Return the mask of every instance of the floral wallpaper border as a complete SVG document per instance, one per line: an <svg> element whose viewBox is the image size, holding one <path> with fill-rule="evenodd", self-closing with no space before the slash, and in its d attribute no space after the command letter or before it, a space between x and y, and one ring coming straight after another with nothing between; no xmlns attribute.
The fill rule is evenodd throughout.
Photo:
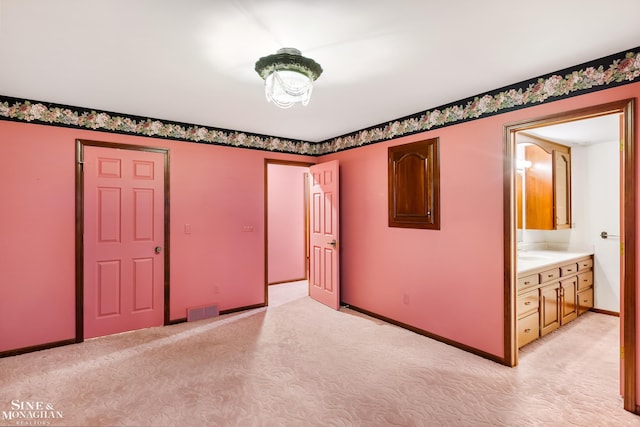
<svg viewBox="0 0 640 427"><path fill-rule="evenodd" d="M640 77L640 47L633 49L483 94L355 132L317 143L276 137L232 130L155 119L10 97L0 95L0 119L110 132L183 141L316 156L358 147L510 111L634 82Z"/></svg>
<svg viewBox="0 0 640 427"><path fill-rule="evenodd" d="M640 47L636 48L519 83L510 86L406 117L334 138L323 143L321 154L327 154L413 134L528 107L544 103L631 83L640 78Z"/></svg>
<svg viewBox="0 0 640 427"><path fill-rule="evenodd" d="M199 125L189 124L103 111L91 110L84 108L9 97L0 95L0 120L8 120L100 131L200 143L265 150L270 151L314 155L318 155L318 145L310 142L295 140Z"/></svg>

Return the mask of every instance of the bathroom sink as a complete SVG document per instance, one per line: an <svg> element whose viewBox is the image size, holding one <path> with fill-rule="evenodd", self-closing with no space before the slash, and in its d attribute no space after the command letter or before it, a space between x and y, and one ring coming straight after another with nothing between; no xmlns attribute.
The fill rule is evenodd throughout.
<svg viewBox="0 0 640 427"><path fill-rule="evenodd" d="M525 254L518 254L518 260L525 261L536 261L543 260L554 259L554 257L548 255L524 253Z"/></svg>

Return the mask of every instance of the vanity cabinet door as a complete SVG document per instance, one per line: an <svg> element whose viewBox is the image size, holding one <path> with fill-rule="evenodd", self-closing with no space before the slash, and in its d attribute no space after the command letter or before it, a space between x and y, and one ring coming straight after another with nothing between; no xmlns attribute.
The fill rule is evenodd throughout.
<svg viewBox="0 0 640 427"><path fill-rule="evenodd" d="M540 288L540 335L543 336L556 329L560 326L559 299L560 286L558 282L550 285Z"/></svg>
<svg viewBox="0 0 640 427"><path fill-rule="evenodd" d="M566 280L560 282L560 315L561 324L563 325L577 318L578 311L577 296L577 277L574 276Z"/></svg>

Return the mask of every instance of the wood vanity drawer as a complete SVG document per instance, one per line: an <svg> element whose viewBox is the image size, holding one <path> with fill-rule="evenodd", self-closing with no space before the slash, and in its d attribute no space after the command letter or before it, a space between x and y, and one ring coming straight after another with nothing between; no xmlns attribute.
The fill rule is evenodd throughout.
<svg viewBox="0 0 640 427"><path fill-rule="evenodd" d="M578 268L579 272L581 270L591 269L593 266L593 258L589 258L589 259L582 260L578 262Z"/></svg>
<svg viewBox="0 0 640 427"><path fill-rule="evenodd" d="M578 291L583 290L588 288L592 286L593 284L593 272L591 271L590 271L578 274Z"/></svg>
<svg viewBox="0 0 640 427"><path fill-rule="evenodd" d="M558 268L554 268L556 269L551 269L540 273L540 283L542 283L557 279L560 277L560 269Z"/></svg>
<svg viewBox="0 0 640 427"><path fill-rule="evenodd" d="M561 276L563 277L571 275L577 272L578 271L578 267L576 263L572 263L561 267Z"/></svg>
<svg viewBox="0 0 640 427"><path fill-rule="evenodd" d="M593 301L593 288L588 288L588 289L581 291L577 293L578 303L578 316L584 313L594 306Z"/></svg>
<svg viewBox="0 0 640 427"><path fill-rule="evenodd" d="M538 285L540 283L539 280L539 276L538 274L535 274L526 276L517 279L517 287L519 288Z"/></svg>
<svg viewBox="0 0 640 427"><path fill-rule="evenodd" d="M538 312L539 300L539 294L537 288L536 290L525 293L517 297L516 310L517 316L520 317L534 311Z"/></svg>
<svg viewBox="0 0 640 427"><path fill-rule="evenodd" d="M519 348L531 342L539 337L539 312L535 312L530 315L518 320L517 323L517 342Z"/></svg>

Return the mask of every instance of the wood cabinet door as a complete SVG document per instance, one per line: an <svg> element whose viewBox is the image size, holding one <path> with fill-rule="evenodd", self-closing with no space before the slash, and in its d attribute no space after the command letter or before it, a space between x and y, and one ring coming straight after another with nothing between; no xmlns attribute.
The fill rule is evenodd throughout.
<svg viewBox="0 0 640 427"><path fill-rule="evenodd" d="M523 208L519 208L518 219L524 210L524 224L518 224L527 229L538 229L542 230L565 229L571 227L571 152L570 147L552 142L544 139L522 134L518 136L518 144L524 144L524 158L530 165L523 168L524 178L523 182L524 187L521 191Z"/></svg>
<svg viewBox="0 0 640 427"><path fill-rule="evenodd" d="M540 289L540 335L542 336L556 329L560 326L559 309L559 292L560 288L558 283L544 287Z"/></svg>
<svg viewBox="0 0 640 427"><path fill-rule="evenodd" d="M440 230L440 195L439 138L425 140L388 148L388 194L389 212L388 223L389 227L398 227Z"/></svg>
<svg viewBox="0 0 640 427"><path fill-rule="evenodd" d="M561 291L560 293L561 297L560 309L561 313L561 324L563 325L573 320L577 317L578 310L577 291L577 275L566 280L560 281Z"/></svg>
<svg viewBox="0 0 640 427"><path fill-rule="evenodd" d="M554 221L555 229L561 229L570 228L571 217L570 198L570 179L571 175L570 168L571 158L569 153L554 151L553 165L554 169L553 179L554 183Z"/></svg>
<svg viewBox="0 0 640 427"><path fill-rule="evenodd" d="M551 214L553 210L553 162L551 152L545 151L541 146L531 144L525 147L525 159L531 162L532 166L526 170L524 184L525 182L525 228L529 229L552 230L554 225L553 218Z"/></svg>

